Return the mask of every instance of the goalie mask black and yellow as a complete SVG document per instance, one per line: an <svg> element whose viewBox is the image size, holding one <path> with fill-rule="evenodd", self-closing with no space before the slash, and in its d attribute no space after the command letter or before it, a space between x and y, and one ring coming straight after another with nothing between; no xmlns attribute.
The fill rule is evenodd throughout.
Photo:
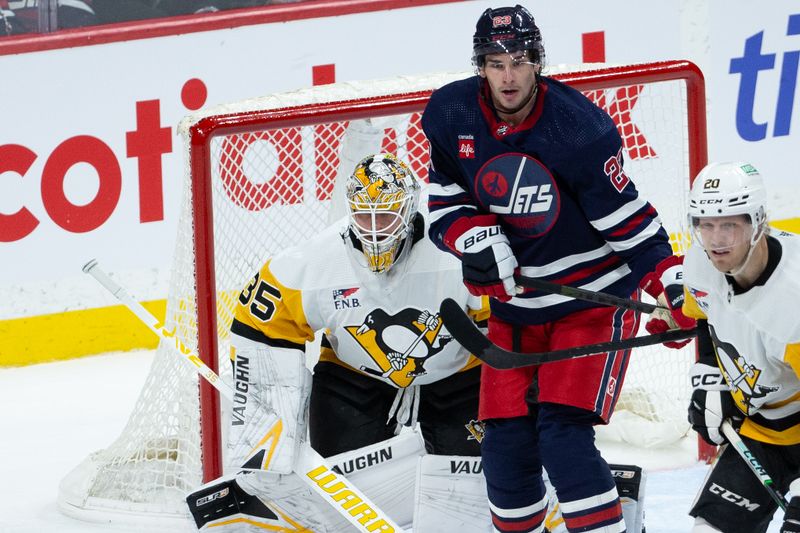
<svg viewBox="0 0 800 533"><path fill-rule="evenodd" d="M412 223L417 211L420 188L420 184L408 166L392 154L378 154L368 156L360 161L346 182L346 196L348 204L349 228L360 244L370 270L377 273L386 272L394 265L402 248L404 240L412 230Z"/></svg>

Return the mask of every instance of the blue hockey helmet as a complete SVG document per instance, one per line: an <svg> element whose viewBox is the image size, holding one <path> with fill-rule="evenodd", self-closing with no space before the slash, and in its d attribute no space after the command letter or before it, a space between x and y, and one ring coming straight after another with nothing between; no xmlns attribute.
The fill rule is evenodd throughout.
<svg viewBox="0 0 800 533"><path fill-rule="evenodd" d="M518 4L513 7L489 8L484 11L476 23L476 28L473 38L473 51L472 62L477 67L482 67L485 55L497 53L510 53L522 50L531 50L531 61L541 65L544 61L544 49L540 30L536 25L533 17L527 9Z"/></svg>

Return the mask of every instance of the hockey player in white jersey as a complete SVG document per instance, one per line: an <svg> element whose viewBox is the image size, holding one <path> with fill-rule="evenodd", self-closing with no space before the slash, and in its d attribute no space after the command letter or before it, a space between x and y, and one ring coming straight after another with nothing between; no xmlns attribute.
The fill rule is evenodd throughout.
<svg viewBox="0 0 800 533"><path fill-rule="evenodd" d="M685 313L697 319L701 333L698 337L699 358L691 373L693 391L688 417L695 430L709 443L718 445L726 443L720 427L725 418L732 421L745 443L774 480L777 491L793 493L781 533L800 533L800 321L797 314L800 289L800 237L784 232L771 232L767 224L765 187L760 173L749 163L710 163L697 177L691 188L689 214L695 240L684 261ZM689 514L695 517L694 532L757 533L766 531L777 505L758 479L730 445L722 448Z"/></svg>
<svg viewBox="0 0 800 533"><path fill-rule="evenodd" d="M299 482L293 469L298 447L305 444L307 429L311 447L327 458L400 525L415 521L415 530L434 531L424 523L453 517L441 526L464 531L463 524L481 523L488 530L488 509L479 458L480 425L477 421L479 361L454 341L437 313L445 297L456 299L478 324L488 319L488 301L470 295L462 283L459 261L435 248L427 238L426 215L419 210L421 185L409 168L392 154L369 155L359 163L345 185L349 215L315 237L269 259L241 292L231 330L236 394L231 413L226 464L235 470L265 434L275 439L265 472L231 473L193 493L186 499L199 528L221 531L252 531L282 527L289 531L307 529L319 533L352 530L336 512ZM311 373L307 370L305 348L319 330L324 332L319 359ZM457 484L462 497L460 503L440 495L450 493ZM414 427L418 421L421 432L399 432L405 426ZM415 485L422 504L414 506Z"/></svg>

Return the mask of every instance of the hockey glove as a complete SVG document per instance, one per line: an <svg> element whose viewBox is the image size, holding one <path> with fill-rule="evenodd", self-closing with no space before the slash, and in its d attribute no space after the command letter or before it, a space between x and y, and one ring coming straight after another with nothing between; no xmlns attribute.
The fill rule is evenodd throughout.
<svg viewBox="0 0 800 533"><path fill-rule="evenodd" d="M648 274L641 282L641 288L656 299L658 304L667 309L656 310L645 325L646 330L652 334L662 333L672 329L692 329L695 325L695 320L684 315L682 311L684 299L684 289L682 281L682 269L683 257L674 255L666 258L657 265L655 271ZM678 349L689 343L691 339L663 343L668 347Z"/></svg>
<svg viewBox="0 0 800 533"><path fill-rule="evenodd" d="M500 225L496 224L496 217L490 215L470 218L471 225L455 239L454 247L461 257L464 282L470 293L476 296L486 295L504 301L509 300L515 293L514 272L518 265L508 240Z"/></svg>
<svg viewBox="0 0 800 533"><path fill-rule="evenodd" d="M785 511L783 524L780 530L780 533L800 533L800 478L792 482L789 489L794 495L790 501Z"/></svg>
<svg viewBox="0 0 800 533"><path fill-rule="evenodd" d="M688 411L688 420L696 432L707 442L712 445L722 445L726 440L721 430L722 422L728 418L735 427L742 422L742 413L736 408L728 386L723 377L718 367L698 362L693 365L690 374L693 390Z"/></svg>

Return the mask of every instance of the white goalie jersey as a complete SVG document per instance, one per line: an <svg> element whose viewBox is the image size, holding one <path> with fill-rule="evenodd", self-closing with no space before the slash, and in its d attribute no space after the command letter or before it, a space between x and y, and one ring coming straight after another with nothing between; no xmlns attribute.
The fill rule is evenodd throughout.
<svg viewBox="0 0 800 533"><path fill-rule="evenodd" d="M760 441L784 445L800 443L800 321L796 315L800 298L800 237L784 232L768 237L776 240L782 251L779 261L767 279L742 292L736 293L723 274L716 270L700 246L691 247L684 260L684 282L687 295L684 313L695 318L707 319L719 364L737 406L747 417L741 429L741 434Z"/></svg>
<svg viewBox="0 0 800 533"><path fill-rule="evenodd" d="M348 240L347 219L343 219L308 241L286 250L265 263L241 294L237 307L232 331L235 335L271 346L303 350L306 342L313 340L317 331L326 331L319 360L336 362L372 376L398 388L428 384L477 365L479 361L460 346L445 328L437 312L444 297L454 299L478 322L488 319L488 300L470 296L462 281L461 268L457 259L436 249L426 236L425 218L420 212L415 221L414 241L406 257L386 273L376 275L357 263L361 255Z"/></svg>

